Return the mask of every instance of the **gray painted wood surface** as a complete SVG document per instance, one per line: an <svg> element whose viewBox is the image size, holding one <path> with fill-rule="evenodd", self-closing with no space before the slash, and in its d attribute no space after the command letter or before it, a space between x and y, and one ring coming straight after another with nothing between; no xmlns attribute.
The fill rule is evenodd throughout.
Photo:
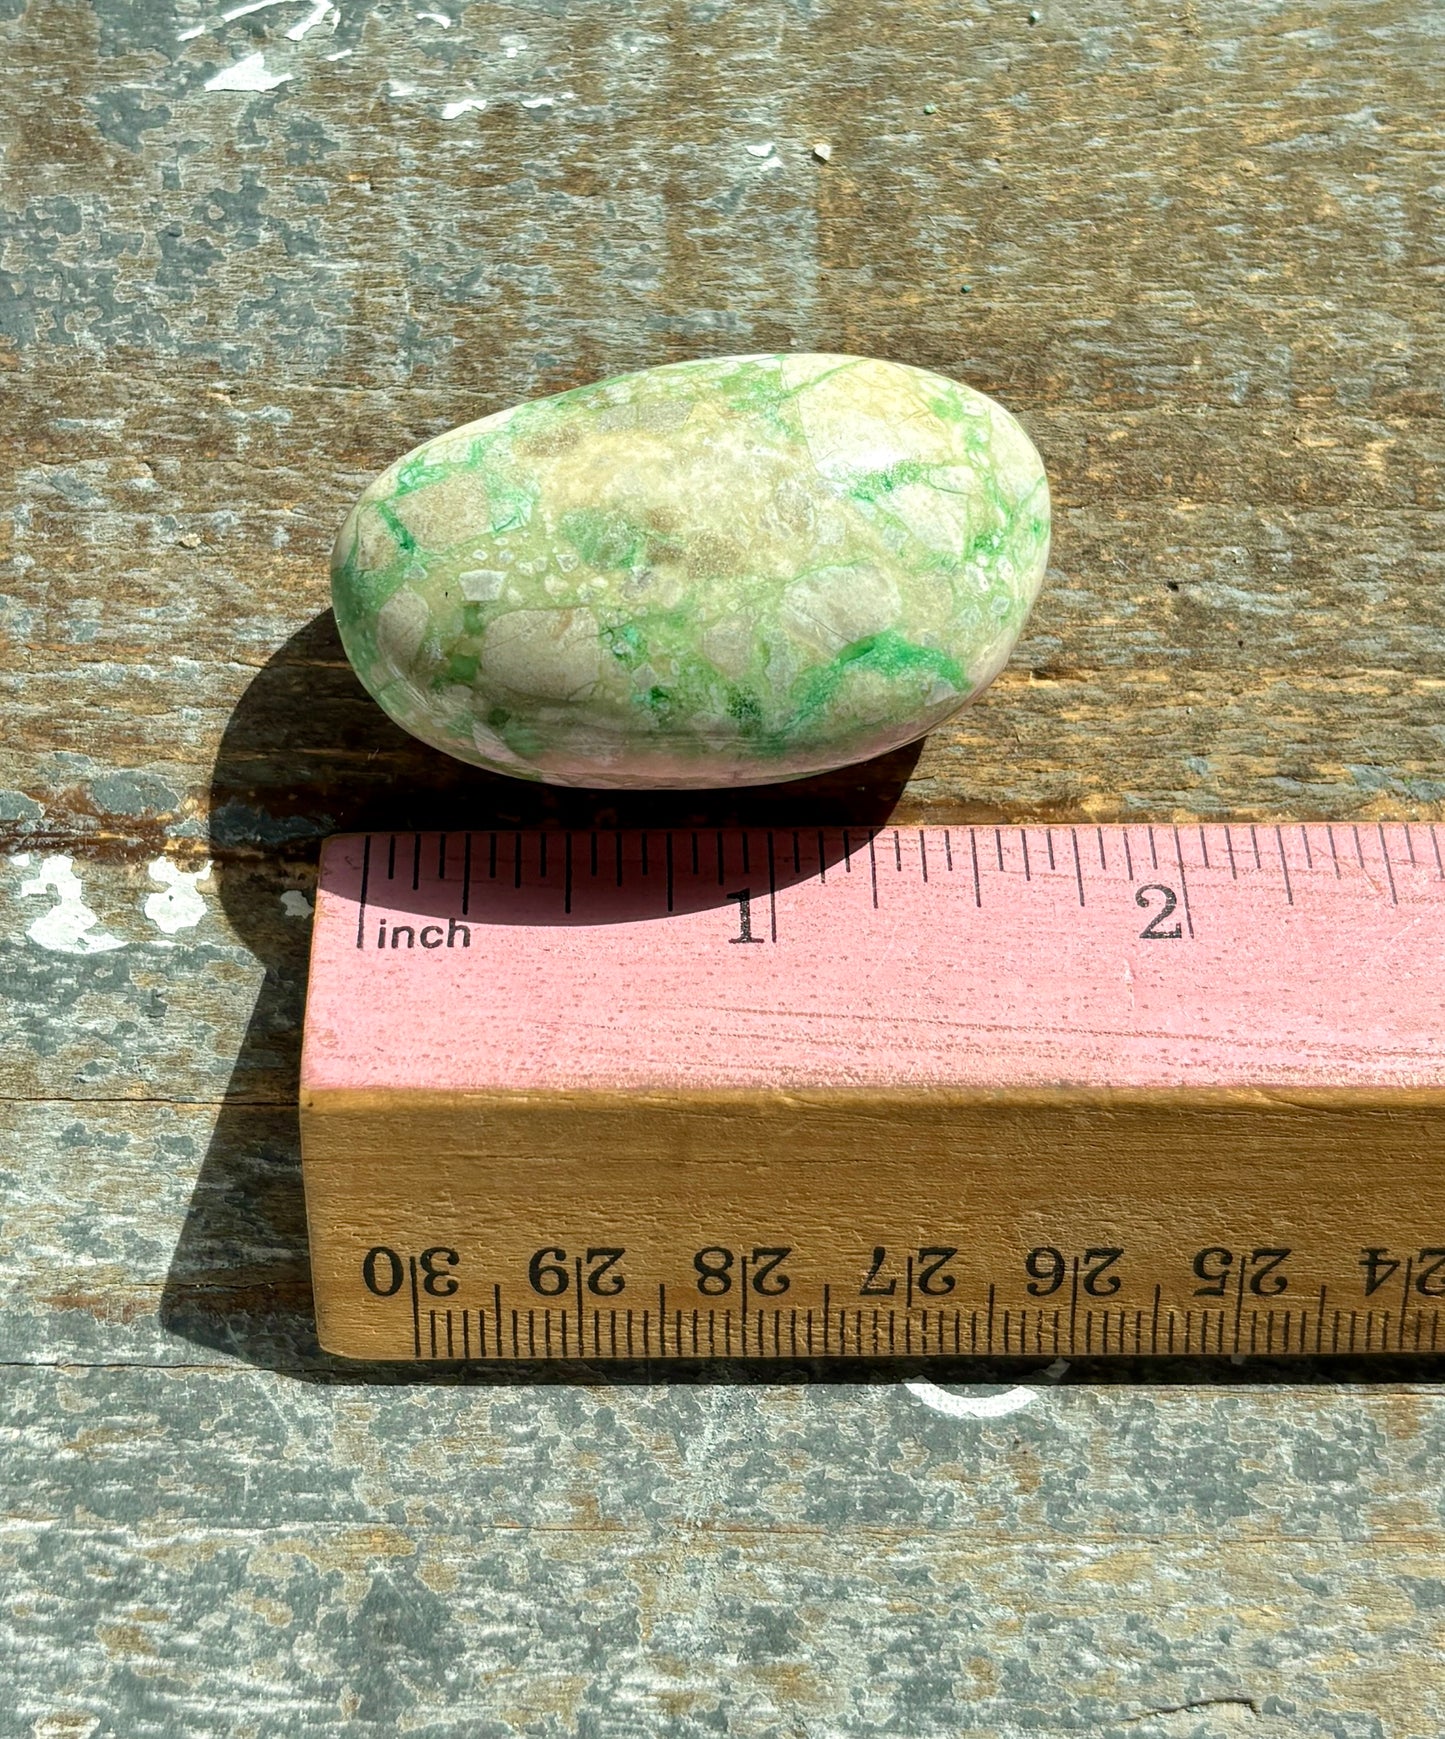
<svg viewBox="0 0 1445 1739"><path fill-rule="evenodd" d="M674 1736L1039 1735L1434 1739L1445 1727L1445 1397L1438 1365L930 1370L952 1395L976 1400L1022 1382L1033 1395L1005 1417L950 1417L882 1369L833 1381L805 1371L462 1376L339 1366L312 1339L293 1106L315 842L337 827L560 819L1445 816L1445 636L1441 552L1440 8L1397 0L1289 4L824 0L270 4L231 19L173 0L0 0L0 388L5 426L0 900L3 1346L0 1733L64 1739L190 1735ZM326 617L326 550L348 498L404 446L514 400L661 359L769 347L856 349L941 368L996 393L1024 419L1049 462L1059 508L1053 573L1028 637L994 691L918 754L788 792L596 801L483 778L404 741L357 688Z"/></svg>

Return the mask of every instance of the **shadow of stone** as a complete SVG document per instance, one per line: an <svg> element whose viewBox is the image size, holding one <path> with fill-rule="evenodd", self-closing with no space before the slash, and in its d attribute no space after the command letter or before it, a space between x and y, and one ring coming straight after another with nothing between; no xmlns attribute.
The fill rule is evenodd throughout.
<svg viewBox="0 0 1445 1739"><path fill-rule="evenodd" d="M293 635L255 676L233 711L217 754L210 796L210 847L222 906L233 930L265 971L163 1289L161 1316L167 1330L201 1347L268 1367L347 1381L398 1381L398 1366L368 1366L329 1357L315 1344L296 1113L309 929L283 910L281 893L311 879L322 838L337 832L485 832L542 828L559 830L850 827L861 841L889 818L917 760L919 745L822 777L778 785L716 791L594 792L515 781L466 766L405 735L370 699L350 669L328 610ZM438 1379L435 1366L406 1376Z"/></svg>

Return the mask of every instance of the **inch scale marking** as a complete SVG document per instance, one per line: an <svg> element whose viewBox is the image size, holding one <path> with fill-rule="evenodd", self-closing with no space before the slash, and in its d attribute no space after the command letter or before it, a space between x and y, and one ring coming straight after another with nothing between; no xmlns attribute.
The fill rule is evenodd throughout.
<svg viewBox="0 0 1445 1739"><path fill-rule="evenodd" d="M1445 862L1439 830L1428 825L1070 826L371 834L330 840L322 861L303 1064L303 1148L320 1337L351 1356L431 1360L567 1360L1438 1351L1445 1289L1445 1181L1437 1158L1445 1103Z"/></svg>

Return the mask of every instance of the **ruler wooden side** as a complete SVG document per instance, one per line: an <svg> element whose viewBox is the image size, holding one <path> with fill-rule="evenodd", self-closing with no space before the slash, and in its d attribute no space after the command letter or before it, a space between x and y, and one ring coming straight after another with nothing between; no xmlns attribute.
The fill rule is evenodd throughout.
<svg viewBox="0 0 1445 1739"><path fill-rule="evenodd" d="M318 1330L328 1351L379 1358L858 1356L890 1353L1090 1355L1103 1353L1434 1351L1445 1345L1445 1180L1439 1160L1445 1095L1180 1090L1131 1096L1076 1089L1008 1095L815 1091L794 1094L310 1095L302 1107Z"/></svg>
<svg viewBox="0 0 1445 1739"><path fill-rule="evenodd" d="M1059 828L822 836L383 836L332 842L319 901L301 1110L319 1332L328 1350L360 1357L462 1359L1438 1351L1445 1291L1445 1042L1439 993L1445 893L1430 829L1356 830L1271 830L1273 862L1258 832ZM980 834L994 865L972 879Z"/></svg>

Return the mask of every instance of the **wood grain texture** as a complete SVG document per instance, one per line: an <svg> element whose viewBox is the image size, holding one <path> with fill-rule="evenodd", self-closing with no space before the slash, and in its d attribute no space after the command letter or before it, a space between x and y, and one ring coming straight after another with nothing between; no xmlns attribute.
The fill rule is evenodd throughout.
<svg viewBox="0 0 1445 1739"><path fill-rule="evenodd" d="M0 409L10 463L0 484L0 825L18 854L1 872L5 1501L2 1732L48 1739L193 1734L751 1736L1081 1732L1160 1739L1251 1733L1430 1739L1444 1726L1439 1386L1367 1366L1328 1383L1249 1365L1051 1385L1007 1420L945 1418L890 1380L843 1386L724 1373L698 1386L425 1383L326 1361L311 1332L293 1112L310 869L320 836L344 828L549 820L1257 816L1445 816L1439 250L1441 13L1407 0L1070 5L813 0L483 0L438 10L341 0L335 23L293 0L223 23L191 0L4 0L0 5ZM1028 636L995 689L916 755L791 792L605 804L474 775L403 739L358 689L326 618L325 552L348 499L403 447L517 399L658 361L727 350L831 347L893 356L967 378L1020 414L1048 462L1058 505L1054 566ZM193 897L152 918L157 862L198 870ZM205 88L252 54L284 82L263 93Z"/></svg>

